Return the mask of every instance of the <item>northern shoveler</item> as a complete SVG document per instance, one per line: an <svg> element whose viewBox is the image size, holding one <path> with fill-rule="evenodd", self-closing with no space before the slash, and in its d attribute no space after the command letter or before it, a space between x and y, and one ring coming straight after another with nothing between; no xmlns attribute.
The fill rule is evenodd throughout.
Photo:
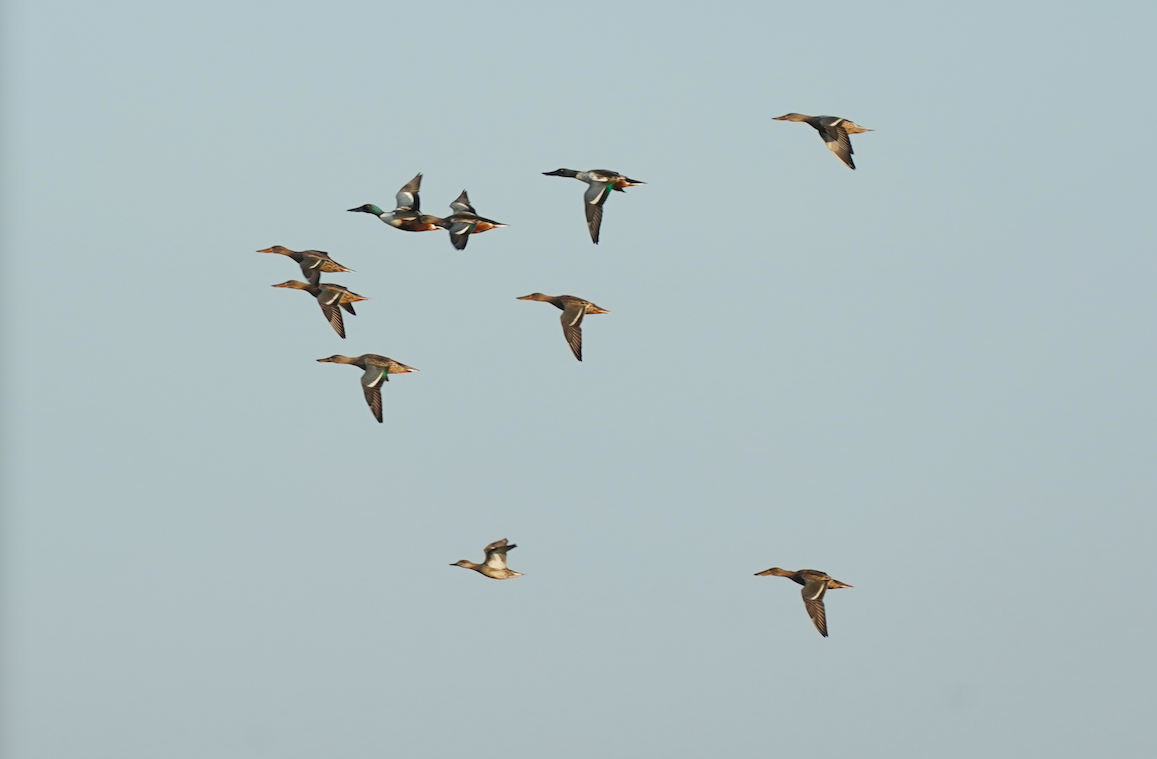
<svg viewBox="0 0 1157 759"><path fill-rule="evenodd" d="M859 126L847 119L829 116L809 116L797 113L789 113L772 120L780 120L807 123L817 130L827 146L842 162L852 169L856 169L852 157L854 152L848 135L866 132L873 130Z"/></svg>
<svg viewBox="0 0 1157 759"><path fill-rule="evenodd" d="M564 335L576 358L582 362L582 335L581 324L586 314L601 314L611 312L601 308L589 301L569 295L549 296L537 292L517 299L548 302L563 311L561 318Z"/></svg>
<svg viewBox="0 0 1157 759"><path fill-rule="evenodd" d="M279 245L275 245L256 252L263 253L268 253L285 255L299 264L303 274L314 286L319 283L321 273L353 272L354 270L345 267L332 260L327 252L316 250L294 251Z"/></svg>
<svg viewBox="0 0 1157 759"><path fill-rule="evenodd" d="M544 175L575 178L588 184L588 189L584 195L584 209L592 242L598 244L603 211L602 207L612 190L621 192L632 186L646 184L614 171L600 169L585 171L578 171L562 168L544 173Z"/></svg>
<svg viewBox="0 0 1157 759"><path fill-rule="evenodd" d="M344 309L352 315L357 315L352 303L370 299L356 294L342 286L331 283L306 283L294 280L290 280L272 287L304 290L315 297L328 321L341 338L346 338L343 319L340 309Z"/></svg>
<svg viewBox="0 0 1157 759"><path fill-rule="evenodd" d="M795 572L774 567L769 569L755 574L755 576L775 576L786 577L803 586L802 594L806 609L817 629L823 637L828 637L825 609L823 599L827 590L854 587L841 582L818 570L802 569Z"/></svg>
<svg viewBox="0 0 1157 759"><path fill-rule="evenodd" d="M316 360L320 362L354 365L364 370L361 381L366 401L378 423L383 423L383 416L381 394L381 383L388 381L388 375L413 372L418 370L400 363L390 358L376 354L365 354L355 357L336 355Z"/></svg>
<svg viewBox="0 0 1157 759"><path fill-rule="evenodd" d="M456 212L444 219L446 227L449 231L451 241L454 247L459 250L465 250L470 234L478 234L493 229L507 226L508 225L478 216L469 201L467 191L463 190L459 197L449 205Z"/></svg>
<svg viewBox="0 0 1157 759"><path fill-rule="evenodd" d="M485 546L485 559L483 564L476 564L468 560L461 560L451 565L471 569L489 578L502 580L522 576L522 574L509 569L506 562L506 555L508 551L518 547L514 544L508 544L508 540L504 538Z"/></svg>
<svg viewBox="0 0 1157 759"><path fill-rule="evenodd" d="M445 221L438 217L421 214L419 192L422 176L420 172L396 194L396 209L387 213L374 204L366 204L353 209L348 209L349 212L363 212L378 216L382 221L396 228L406 231L430 231L446 227Z"/></svg>

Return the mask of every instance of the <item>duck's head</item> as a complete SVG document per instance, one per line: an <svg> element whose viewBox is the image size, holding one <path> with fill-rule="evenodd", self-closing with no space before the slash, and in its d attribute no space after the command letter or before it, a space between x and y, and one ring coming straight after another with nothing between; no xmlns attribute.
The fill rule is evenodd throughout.
<svg viewBox="0 0 1157 759"><path fill-rule="evenodd" d="M791 576L793 572L776 567L773 567L766 570L756 573L755 576Z"/></svg>
<svg viewBox="0 0 1157 759"><path fill-rule="evenodd" d="M774 117L773 120L779 120L799 122L807 121L810 117L805 115L792 112L778 117Z"/></svg>
<svg viewBox="0 0 1157 759"><path fill-rule="evenodd" d="M577 171L563 168L548 172L543 172L544 175L551 176L576 177L578 173Z"/></svg>
<svg viewBox="0 0 1157 759"><path fill-rule="evenodd" d="M468 560L460 560L450 565L451 566L456 566L471 569L475 568L476 565L472 562Z"/></svg>
<svg viewBox="0 0 1157 759"><path fill-rule="evenodd" d="M539 292L535 292L526 296L522 296L516 299L522 300L543 301L550 301L551 297Z"/></svg>
<svg viewBox="0 0 1157 759"><path fill-rule="evenodd" d="M350 212L361 212L368 213L379 216L384 213L382 209L375 205L371 204L365 204L359 207L351 209L346 209Z"/></svg>
<svg viewBox="0 0 1157 759"><path fill-rule="evenodd" d="M325 358L317 359L318 362L323 362L347 364L354 363L356 359L338 354Z"/></svg>
<svg viewBox="0 0 1157 759"><path fill-rule="evenodd" d="M275 245L266 249L255 251L259 253L270 253L286 255L292 255L294 252L280 245Z"/></svg>
<svg viewBox="0 0 1157 759"><path fill-rule="evenodd" d="M295 280L289 280L279 284L272 285L276 288L283 288L305 290L309 290L313 288L313 285Z"/></svg>

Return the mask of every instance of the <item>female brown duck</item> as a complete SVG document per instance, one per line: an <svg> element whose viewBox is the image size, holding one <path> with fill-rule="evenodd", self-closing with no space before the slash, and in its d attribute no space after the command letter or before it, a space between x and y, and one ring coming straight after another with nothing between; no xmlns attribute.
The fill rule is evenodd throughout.
<svg viewBox="0 0 1157 759"><path fill-rule="evenodd" d="M569 295L549 296L539 293L533 293L527 296L523 296L517 299L548 302L563 311L561 318L564 335L576 358L582 362L582 336L581 325L583 318L586 314L602 314L611 312L597 306L589 301Z"/></svg>
<svg viewBox="0 0 1157 759"><path fill-rule="evenodd" d="M802 569L795 572L773 567L767 570L757 573L756 576L777 576L786 577L803 586L802 594L807 611L820 634L828 638L825 609L823 602L823 597L828 589L848 588L853 587L841 582L818 570Z"/></svg>
<svg viewBox="0 0 1157 759"><path fill-rule="evenodd" d="M352 292L342 286L331 283L305 283L294 280L290 280L272 287L304 290L314 296L327 319L337 334L342 338L346 337L341 309L345 309L352 315L357 315L352 303L369 299Z"/></svg>
<svg viewBox="0 0 1157 759"><path fill-rule="evenodd" d="M852 157L854 152L848 135L866 132L873 130L859 126L846 118L827 116L809 116L797 113L789 113L773 119L807 123L818 131L827 146L845 165L854 170L855 166Z"/></svg>
<svg viewBox="0 0 1157 759"><path fill-rule="evenodd" d="M268 253L285 255L299 264L303 274L311 284L318 285L321 273L354 272L336 262L326 252L317 250L294 251L279 245L275 245L256 252L263 253Z"/></svg>
<svg viewBox="0 0 1157 759"><path fill-rule="evenodd" d="M461 560L451 565L471 569L487 577L494 579L510 579L515 577L522 576L522 574L509 569L506 563L506 555L508 551L518 547L514 544L510 544L505 538L488 545L485 549L485 559L483 564L476 564L468 560Z"/></svg>

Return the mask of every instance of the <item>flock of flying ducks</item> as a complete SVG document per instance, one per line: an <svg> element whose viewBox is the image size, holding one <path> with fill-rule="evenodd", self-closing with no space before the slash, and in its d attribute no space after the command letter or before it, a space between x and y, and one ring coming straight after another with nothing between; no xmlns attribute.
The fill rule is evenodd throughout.
<svg viewBox="0 0 1157 759"><path fill-rule="evenodd" d="M397 229L414 232L447 230L454 249L465 250L470 236L508 225L478 215L465 190L449 205L453 213L443 218L420 213L420 196L421 172L396 193L396 207L388 212L371 203L347 210L371 214ZM325 252L317 250L295 251L276 245L258 252L284 255L297 262L306 281L289 280L273 287L303 290L314 297L335 333L345 339L343 312L356 316L353 304L368 299L337 284L319 281L322 273L353 272L335 261ZM577 179L589 185L584 195L584 213L592 242L598 245L604 206L612 191L623 192L629 187L646 184L615 171L599 169L583 171L562 168L543 174ZM390 375L418 371L389 357L371 353L352 357L337 354L317 362L355 365L363 371L361 382L366 401L377 422L383 422L381 387ZM853 587L817 570L805 569L791 571L773 567L755 575L787 577L801 586L806 610L822 637L828 635L823 599L827 590ZM871 131L844 118L788 113L774 120L804 122L815 128L829 149L849 168L855 169L849 135ZM576 359L582 361L582 322L585 315L611 313L589 301L570 295L550 296L536 292L518 299L547 302L560 309L563 334ZM507 567L507 552L517 547L503 538L484 547L485 559L480 565L464 559L451 565L476 571L486 577L502 580L523 576Z"/></svg>

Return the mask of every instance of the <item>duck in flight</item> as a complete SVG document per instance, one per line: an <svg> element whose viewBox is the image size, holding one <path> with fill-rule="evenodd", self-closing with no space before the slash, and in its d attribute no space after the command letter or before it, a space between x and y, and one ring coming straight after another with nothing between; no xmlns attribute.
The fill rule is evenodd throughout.
<svg viewBox="0 0 1157 759"><path fill-rule="evenodd" d="M788 121L803 122L808 124L817 130L827 146L845 165L854 170L855 166L852 157L854 152L848 135L866 132L874 130L859 126L847 119L830 116L809 116L797 113L789 113L773 119Z"/></svg>
<svg viewBox="0 0 1157 759"><path fill-rule="evenodd" d="M449 231L451 243L458 250L465 250L470 234L477 234L508 225L478 216L474 208L470 203L466 189L460 195L450 206L455 212L444 220L445 226Z"/></svg>
<svg viewBox="0 0 1157 759"><path fill-rule="evenodd" d="M361 382L366 400L374 416L379 423L383 422L381 391L382 383L388 381L389 374L410 373L418 370L400 363L390 358L376 354L365 354L355 357L336 355L316 360L324 363L351 364L364 370Z"/></svg>
<svg viewBox="0 0 1157 759"><path fill-rule="evenodd" d="M423 174L419 173L396 194L396 209L387 213L374 204L366 204L347 211L368 213L377 216L386 224L405 231L432 231L446 226L443 219L433 216L421 214L419 191Z"/></svg>
<svg viewBox="0 0 1157 759"><path fill-rule="evenodd" d="M612 190L623 192L628 187L645 184L641 181L632 179L615 171L597 169L586 171L578 171L562 168L549 172L544 172L544 175L575 178L588 184L588 188L584 195L584 209L592 242L598 245L603 211L602 207Z"/></svg>
<svg viewBox="0 0 1157 759"><path fill-rule="evenodd" d="M758 576L774 576L787 577L798 584L803 585L802 594L806 609L817 629L823 637L828 637L825 609L823 599L827 590L853 587L831 577L825 573L816 570L802 569L794 572L775 567L754 574Z"/></svg>
<svg viewBox="0 0 1157 759"><path fill-rule="evenodd" d="M518 547L514 544L508 544L508 540L504 538L486 546L484 563L476 564L468 560L461 560L451 565L474 570L489 578L502 580L522 576L522 574L509 569L506 562L506 555L508 551Z"/></svg>
<svg viewBox="0 0 1157 759"><path fill-rule="evenodd" d="M326 273L354 272L332 260L327 252L316 250L294 251L279 245L275 245L269 248L256 251L260 253L279 254L287 256L299 264L303 274L311 284L319 285L320 273Z"/></svg>
<svg viewBox="0 0 1157 759"><path fill-rule="evenodd" d="M569 295L549 296L537 292L517 299L547 302L562 310L561 320L564 335L577 360L582 361L582 335L581 324L586 314L603 314L611 312L601 308L589 301Z"/></svg>
<svg viewBox="0 0 1157 759"><path fill-rule="evenodd" d="M306 283L294 280L290 280L273 286L279 288L296 289L306 291L315 297L329 323L340 337L345 339L346 335L341 309L344 309L352 315L357 315L352 303L369 299L352 292L342 286L331 283L318 284L314 282Z"/></svg>

